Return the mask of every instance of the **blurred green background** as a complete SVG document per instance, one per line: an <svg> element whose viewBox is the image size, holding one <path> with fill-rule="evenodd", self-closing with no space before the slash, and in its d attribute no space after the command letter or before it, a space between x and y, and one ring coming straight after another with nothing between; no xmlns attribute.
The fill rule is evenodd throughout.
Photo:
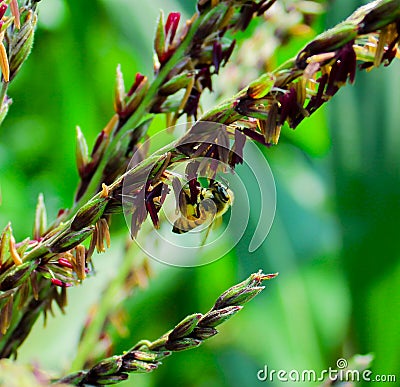
<svg viewBox="0 0 400 387"><path fill-rule="evenodd" d="M129 337L119 337L114 331L115 353L120 353L142 338L156 339L188 314L207 311L222 291L261 268L266 272L281 272L278 278L266 284L267 289L220 329L220 334L197 349L172 355L153 374L133 376L120 386L250 386L269 383L257 382L257 371L267 365L271 369L321 370L334 367L337 359L360 353L374 353L373 371L378 374L394 374L400 370L400 333L398 326L400 311L400 291L399 238L400 194L398 113L400 97L399 62L389 67L357 74L355 86L344 87L329 105L301 124L295 132L285 129L279 146L263 151L275 177L278 204L275 220L269 236L258 250L250 254L247 248L257 220L255 213L244 236L235 249L216 263L195 269L173 268L151 261L155 274L148 289L138 291L124 304L128 317ZM190 17L195 1L154 0L147 2L120 0L109 1L43 0L40 4L40 21L33 52L8 91L14 102L0 132L0 182L2 198L0 221L3 228L10 220L19 241L31 233L37 196L44 193L49 219L54 219L59 208L70 207L78 178L75 166L75 126L80 125L90 145L112 114L115 68L119 62L129 84L137 71L152 75L152 42L155 22L161 8L166 13L179 10ZM40 320L21 349L19 360L23 362L37 361L44 368L59 376L69 368L79 335L90 305L101 298L101 290L118 270L127 233L123 219L113 222L114 241L110 250L95 259L98 276L71 290L67 315L50 319L45 330ZM331 26L350 14L362 2L338 0L329 3L327 15L315 25L321 29ZM306 42L295 41L278 54L287 58Z"/></svg>

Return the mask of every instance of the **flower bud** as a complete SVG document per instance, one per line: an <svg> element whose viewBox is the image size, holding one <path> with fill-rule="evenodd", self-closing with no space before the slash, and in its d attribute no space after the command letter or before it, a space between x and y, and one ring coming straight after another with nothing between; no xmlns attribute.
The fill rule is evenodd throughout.
<svg viewBox="0 0 400 387"><path fill-rule="evenodd" d="M93 384L98 385L105 385L116 384L120 382L128 379L129 375L126 373L119 373L121 374L107 376L99 377L100 378L95 377L95 383L90 383L91 379L89 379L89 385Z"/></svg>
<svg viewBox="0 0 400 387"><path fill-rule="evenodd" d="M3 273L0 277L0 290L4 291L20 286L30 275L33 270L38 266L40 260L35 260L29 261L23 263L19 265L13 265Z"/></svg>
<svg viewBox="0 0 400 387"><path fill-rule="evenodd" d="M71 224L71 231L77 231L94 224L98 221L103 214L106 206L109 199L108 197L100 197L95 199L90 200L89 202L79 209L73 220Z"/></svg>
<svg viewBox="0 0 400 387"><path fill-rule="evenodd" d="M188 316L177 325L168 336L168 340L174 341L177 339L182 338L189 335L197 325L199 321L202 318L202 314L199 313Z"/></svg>
<svg viewBox="0 0 400 387"><path fill-rule="evenodd" d="M165 53L165 34L163 18L163 13L161 12L158 20L155 37L154 45L154 49L159 60L161 64L162 62L161 58L162 59Z"/></svg>
<svg viewBox="0 0 400 387"><path fill-rule="evenodd" d="M77 126L76 129L76 162L78 170L79 175L82 179L83 178L87 177L89 171L88 170L89 159L88 148L85 138L79 126Z"/></svg>
<svg viewBox="0 0 400 387"><path fill-rule="evenodd" d="M122 356L114 356L103 360L98 363L92 368L91 369L89 373L89 378L91 374L98 376L102 376L111 375L117 373L120 369L123 363L122 358Z"/></svg>
<svg viewBox="0 0 400 387"><path fill-rule="evenodd" d="M199 323L199 327L215 327L219 325L227 320L244 307L241 306L230 306L217 310L213 310L209 312L201 319Z"/></svg>
<svg viewBox="0 0 400 387"><path fill-rule="evenodd" d="M182 74L180 74L174 77L168 81L160 88L159 93L160 95L167 96L171 95L182 89L187 87L194 75L194 73L192 72L185 72Z"/></svg>
<svg viewBox="0 0 400 387"><path fill-rule="evenodd" d="M70 250L78 245L82 242L92 234L95 226L89 226L75 232L73 231L69 231L59 236L55 241L50 244L49 248L52 253L61 253Z"/></svg>
<svg viewBox="0 0 400 387"><path fill-rule="evenodd" d="M77 385L84 380L85 376L87 375L87 371L79 371L57 380L57 383L62 384L62 383L70 385Z"/></svg>
<svg viewBox="0 0 400 387"><path fill-rule="evenodd" d="M335 27L319 35L299 53L296 59L296 66L300 69L305 69L307 66L307 58L315 55L332 52L340 48L347 43L355 39L358 34L358 26L354 22L344 21Z"/></svg>
<svg viewBox="0 0 400 387"><path fill-rule="evenodd" d="M135 373L144 372L150 372L155 369L157 368L160 363L159 362L155 362L149 363L143 361L137 360L124 360L123 363L121 370L128 372L137 372Z"/></svg>
<svg viewBox="0 0 400 387"><path fill-rule="evenodd" d="M209 338L217 334L218 332L215 328L209 327L196 327L193 331L191 335L200 340L204 340Z"/></svg>
<svg viewBox="0 0 400 387"><path fill-rule="evenodd" d="M180 339L175 341L167 342L165 346L168 349L174 351L180 351L190 349L197 347L201 344L201 340L196 339L187 337L186 338Z"/></svg>
<svg viewBox="0 0 400 387"><path fill-rule="evenodd" d="M206 37L212 35L213 32L217 31L220 25L221 21L224 21L225 14L229 11L230 5L225 2L221 2L217 5L205 15L201 23L197 28L197 30L194 35L193 40L195 43L199 42L203 42Z"/></svg>
<svg viewBox="0 0 400 387"><path fill-rule="evenodd" d="M34 239L37 240L43 235L46 230L47 225L47 221L46 208L44 202L43 194L39 194L36 209L35 215L34 232L33 230Z"/></svg>
<svg viewBox="0 0 400 387"><path fill-rule="evenodd" d="M157 353L152 352L148 352L136 350L134 350L124 355L124 361L125 359L127 360L129 359L134 360L132 359L139 360L148 362L152 362L156 360L157 358Z"/></svg>
<svg viewBox="0 0 400 387"><path fill-rule="evenodd" d="M359 34L367 34L375 31L385 26L390 23L387 21L396 21L400 16L400 9L398 1L382 1L380 2L375 2L368 4L360 9L358 10L367 9L367 10L373 5L375 5L374 9L371 10L367 13L359 24Z"/></svg>
<svg viewBox="0 0 400 387"><path fill-rule="evenodd" d="M14 78L20 68L29 55L33 44L34 35L34 31L37 23L37 15L31 10L26 10L21 16L23 23L21 28L19 31L12 35L9 45L9 57L10 77L10 81Z"/></svg>
<svg viewBox="0 0 400 387"><path fill-rule="evenodd" d="M137 74L135 82L131 89L128 93L129 99L126 104L126 107L124 113L124 117L129 117L136 109L142 101L147 91L149 86L147 77L140 74Z"/></svg>
<svg viewBox="0 0 400 387"><path fill-rule="evenodd" d="M116 71L115 97L114 100L114 109L115 111L118 115L124 111L125 107L125 95L126 97L124 81L120 63L118 65Z"/></svg>
<svg viewBox="0 0 400 387"><path fill-rule="evenodd" d="M251 82L248 88L247 93L248 96L254 99L262 98L268 94L270 92L274 85L276 79L274 75L271 73L265 73L257 79L255 81Z"/></svg>

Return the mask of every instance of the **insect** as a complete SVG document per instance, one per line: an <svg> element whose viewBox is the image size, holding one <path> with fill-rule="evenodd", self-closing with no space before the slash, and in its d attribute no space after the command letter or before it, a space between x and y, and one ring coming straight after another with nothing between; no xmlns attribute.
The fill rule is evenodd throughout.
<svg viewBox="0 0 400 387"><path fill-rule="evenodd" d="M208 226L207 232L204 239L204 243L207 237L211 227L216 219L220 219L233 203L234 197L233 192L227 187L221 183L214 180L211 180L207 188L200 188L194 203L191 197L191 193L189 188L185 187L181 189L179 197L179 204L180 216L174 223L172 232L179 234L182 234L194 229L202 225Z"/></svg>

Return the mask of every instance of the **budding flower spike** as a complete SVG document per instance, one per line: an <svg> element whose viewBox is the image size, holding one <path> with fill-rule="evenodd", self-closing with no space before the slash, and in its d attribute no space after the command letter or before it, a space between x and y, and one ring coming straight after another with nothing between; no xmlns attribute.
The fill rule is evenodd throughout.
<svg viewBox="0 0 400 387"><path fill-rule="evenodd" d="M260 286L263 281L275 278L278 274L264 274L261 270L252 275L244 281L232 287L223 293L217 300L214 306L206 314L196 313L188 316L176 325L173 329L154 341L142 340L122 355L115 356L102 360L88 370L77 371L54 382L61 383L68 383L76 386L112 384L119 381L128 379L128 373L135 373L150 372L157 368L161 365L161 360L169 356L174 352L178 352L195 348L202 344L204 340L210 338L218 333L216 327L226 321L242 309L244 305L263 290L265 286Z"/></svg>

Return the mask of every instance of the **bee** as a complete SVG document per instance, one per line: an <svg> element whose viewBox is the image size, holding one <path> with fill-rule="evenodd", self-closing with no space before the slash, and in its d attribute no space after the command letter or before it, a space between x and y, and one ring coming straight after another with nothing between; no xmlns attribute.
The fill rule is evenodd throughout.
<svg viewBox="0 0 400 387"><path fill-rule="evenodd" d="M185 187L181 189L179 197L179 204L180 216L174 223L172 232L179 234L182 234L194 229L202 225L208 226L208 228L204 241L207 237L211 227L214 221L221 218L232 205L234 198L233 192L229 188L214 180L211 180L207 188L200 188L195 201L191 199L191 194L190 189Z"/></svg>

